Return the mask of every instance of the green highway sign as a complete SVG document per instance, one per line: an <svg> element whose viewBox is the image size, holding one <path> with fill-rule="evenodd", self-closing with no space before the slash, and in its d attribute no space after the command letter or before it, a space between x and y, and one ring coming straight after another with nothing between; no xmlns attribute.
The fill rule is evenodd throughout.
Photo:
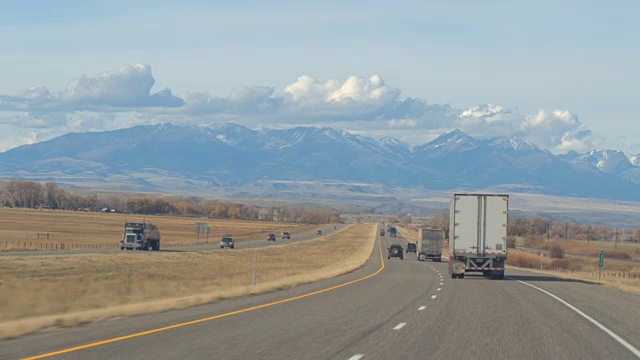
<svg viewBox="0 0 640 360"><path fill-rule="evenodd" d="M604 264L604 251L600 251L599 262L599 267L602 268Z"/></svg>

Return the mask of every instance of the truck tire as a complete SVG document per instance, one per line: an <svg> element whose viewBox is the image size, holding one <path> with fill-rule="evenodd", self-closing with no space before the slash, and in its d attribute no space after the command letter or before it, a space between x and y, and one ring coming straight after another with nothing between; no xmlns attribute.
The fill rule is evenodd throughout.
<svg viewBox="0 0 640 360"><path fill-rule="evenodd" d="M120 247L121 250L124 250L124 247Z"/></svg>
<svg viewBox="0 0 640 360"><path fill-rule="evenodd" d="M457 276L461 279L464 279L464 274L460 274Z"/></svg>

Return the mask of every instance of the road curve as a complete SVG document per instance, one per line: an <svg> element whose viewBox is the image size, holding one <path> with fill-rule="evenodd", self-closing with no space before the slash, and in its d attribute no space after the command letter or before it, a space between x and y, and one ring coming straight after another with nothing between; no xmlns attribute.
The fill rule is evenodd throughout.
<svg viewBox="0 0 640 360"><path fill-rule="evenodd" d="M67 329L56 329L0 342L0 358L9 359L39 355L165 327L171 328L59 354L47 358L82 359L92 358L161 359L408 359L455 359L486 357L494 359L628 359L640 357L632 351L640 347L640 297L600 285L583 281L567 280L509 269L507 280L491 280L469 274L463 279L451 279L447 273L447 263L419 262L411 252L404 260L384 258L375 250L371 260L361 269L340 277L273 293L217 302L213 304L126 319L115 319ZM309 296L263 307L258 307L367 277L363 280ZM601 325L596 325L557 299L527 284L545 290L570 304ZM379 243L383 251L392 242L405 242L400 238L382 237ZM625 347L612 333L632 347Z"/></svg>

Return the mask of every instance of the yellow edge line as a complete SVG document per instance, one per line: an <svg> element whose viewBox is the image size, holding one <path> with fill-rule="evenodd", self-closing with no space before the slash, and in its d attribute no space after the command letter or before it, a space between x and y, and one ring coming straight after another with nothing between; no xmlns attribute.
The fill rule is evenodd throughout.
<svg viewBox="0 0 640 360"><path fill-rule="evenodd" d="M381 240L377 234L376 235L378 238L381 267L375 272L366 276L344 283L331 287L290 298L285 299L252 307L200 319L145 331L124 336L91 343L79 346L56 351L22 359L23 360L34 360L72 352L102 345L116 342L134 338L191 325L214 320L234 315L264 308L305 298L347 286L373 277L379 274L385 267L385 263L383 257L381 245Z"/></svg>

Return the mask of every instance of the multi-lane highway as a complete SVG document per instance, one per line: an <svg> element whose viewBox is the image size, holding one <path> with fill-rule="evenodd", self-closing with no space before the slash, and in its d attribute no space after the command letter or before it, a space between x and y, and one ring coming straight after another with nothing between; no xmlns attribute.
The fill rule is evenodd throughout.
<svg viewBox="0 0 640 360"><path fill-rule="evenodd" d="M333 225L319 225L316 230L299 233L291 233L291 239L283 240L277 234L276 241L267 241L267 233L260 239L236 241L235 245L235 249L257 248L278 245L313 239L322 235L317 235L317 230L321 230L323 235L327 235L344 228L345 224L337 224ZM0 256L29 256L52 255L62 255L101 254L110 254L123 252L123 250L115 249L75 249L71 250L65 250L23 251L12 251L0 252ZM165 247L161 248L159 252L186 252L208 250L220 250L219 244L220 238L214 239L210 238L208 244L193 245L189 246ZM158 252L152 251L136 251L136 253L145 254L153 254ZM233 251L226 248L224 249L228 251Z"/></svg>
<svg viewBox="0 0 640 360"><path fill-rule="evenodd" d="M377 247L371 259L362 269L340 277L269 294L245 297L192 308L130 318L109 320L74 328L52 330L0 342L0 359L7 359L43 355L47 358L76 359L409 359L456 359L479 358L502 359L631 359L640 357L640 297L603 286L575 280L566 280L509 269L506 280L491 280L469 274L463 279L451 279L447 273L447 262L418 262L412 252L402 260L381 256ZM379 244L383 252L391 242L405 243L403 239L382 237Z"/></svg>

